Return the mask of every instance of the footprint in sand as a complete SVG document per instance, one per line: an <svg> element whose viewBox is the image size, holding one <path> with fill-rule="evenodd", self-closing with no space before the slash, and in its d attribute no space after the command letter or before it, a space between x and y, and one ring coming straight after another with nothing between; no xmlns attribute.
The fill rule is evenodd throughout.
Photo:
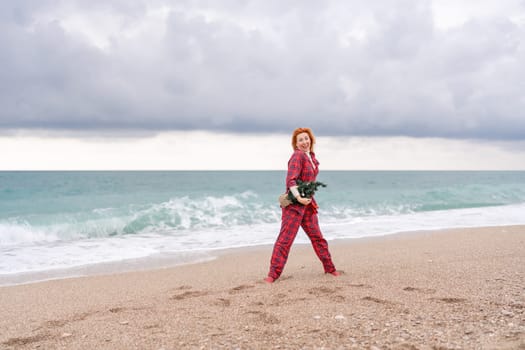
<svg viewBox="0 0 525 350"><path fill-rule="evenodd" d="M333 300L332 301L341 303L345 301L347 299L344 296L340 295L335 295L329 299Z"/></svg>
<svg viewBox="0 0 525 350"><path fill-rule="evenodd" d="M173 296L169 299L176 300L181 300L189 298L198 297L203 296L208 294L208 292L198 291L186 291L186 292L176 295Z"/></svg>
<svg viewBox="0 0 525 350"><path fill-rule="evenodd" d="M293 303L296 301L298 301L299 300L295 298L292 300L288 300L287 298L287 294L282 293L278 293L278 294L274 296L268 304L270 306L276 307L280 306L284 304Z"/></svg>
<svg viewBox="0 0 525 350"><path fill-rule="evenodd" d="M178 286L177 290L187 290L192 289L192 287L187 285L183 285L179 287Z"/></svg>
<svg viewBox="0 0 525 350"><path fill-rule="evenodd" d="M231 301L229 299L223 298L218 298L213 304L218 306L229 307L231 305Z"/></svg>
<svg viewBox="0 0 525 350"><path fill-rule="evenodd" d="M361 288L365 288L369 289L374 288L370 285L364 284L360 283L362 284L349 284L350 287Z"/></svg>
<svg viewBox="0 0 525 350"><path fill-rule="evenodd" d="M118 313L124 311L125 309L121 307L113 307L115 308L111 308L110 307L109 312L114 313Z"/></svg>
<svg viewBox="0 0 525 350"><path fill-rule="evenodd" d="M12 346L22 346L42 341L50 338L50 335L47 333L24 337L17 337L11 338L1 344L11 347Z"/></svg>
<svg viewBox="0 0 525 350"><path fill-rule="evenodd" d="M271 314L263 311L253 310L252 311L248 311L247 314L252 314L256 316L258 320L264 322L262 323L271 324L277 324L281 322L278 318Z"/></svg>
<svg viewBox="0 0 525 350"><path fill-rule="evenodd" d="M445 298L430 298L433 300L450 304L461 303L463 303L467 301L467 299L463 298L447 297L443 297Z"/></svg>
<svg viewBox="0 0 525 350"><path fill-rule="evenodd" d="M45 322L45 326L49 328L59 328L64 326L69 322L65 320L51 320Z"/></svg>
<svg viewBox="0 0 525 350"><path fill-rule="evenodd" d="M332 288L326 287L322 286L324 287L318 287L309 289L307 293L312 294L316 296L330 295L337 292L337 291L341 289L340 287Z"/></svg>
<svg viewBox="0 0 525 350"><path fill-rule="evenodd" d="M230 289L229 293L232 294L248 289L256 287L253 285L240 285L231 289Z"/></svg>
<svg viewBox="0 0 525 350"><path fill-rule="evenodd" d="M427 288L421 288L411 287L410 286L403 288L404 291L413 292L418 292L426 294L433 294L437 291L435 289Z"/></svg>
<svg viewBox="0 0 525 350"><path fill-rule="evenodd" d="M71 317L67 319L51 320L49 320L43 323L43 327L50 328L59 328L63 327L69 323L73 322L82 321L86 319L88 317L94 313L78 313L80 314L76 314Z"/></svg>
<svg viewBox="0 0 525 350"><path fill-rule="evenodd" d="M370 296L365 296L367 297L363 297L362 300L369 301L379 304L388 305L392 305L393 303L387 300L385 300L378 298Z"/></svg>

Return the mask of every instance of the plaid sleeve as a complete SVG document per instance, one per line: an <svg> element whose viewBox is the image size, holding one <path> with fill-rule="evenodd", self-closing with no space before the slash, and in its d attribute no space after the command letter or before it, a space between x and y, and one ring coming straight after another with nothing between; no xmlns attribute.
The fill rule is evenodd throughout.
<svg viewBox="0 0 525 350"><path fill-rule="evenodd" d="M287 174L286 183L287 188L289 188L297 185L297 180L300 176L302 171L303 163L303 158L300 151L295 151L291 157L288 163L288 170Z"/></svg>

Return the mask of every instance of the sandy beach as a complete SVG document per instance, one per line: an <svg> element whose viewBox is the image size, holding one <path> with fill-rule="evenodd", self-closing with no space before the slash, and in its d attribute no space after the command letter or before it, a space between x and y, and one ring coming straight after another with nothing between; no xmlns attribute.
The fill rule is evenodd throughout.
<svg viewBox="0 0 525 350"><path fill-rule="evenodd" d="M310 245L294 245L282 278L273 284L264 283L271 251L270 246L231 250L208 262L155 270L55 280L0 288L0 349L179 349L183 348L298 349L525 349L525 225L396 234L382 237L329 242L334 261L344 275L337 277L323 274L321 266Z"/></svg>

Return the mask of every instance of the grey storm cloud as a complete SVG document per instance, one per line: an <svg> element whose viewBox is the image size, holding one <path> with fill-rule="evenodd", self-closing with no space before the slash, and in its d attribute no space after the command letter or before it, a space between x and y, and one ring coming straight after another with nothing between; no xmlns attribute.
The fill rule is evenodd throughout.
<svg viewBox="0 0 525 350"><path fill-rule="evenodd" d="M498 139L525 139L525 4L513 5L490 16L473 17L450 27L438 27L432 2L419 0L315 1L102 1L6 1L0 4L0 129L121 130L224 130L238 132L282 132L302 125L314 127L318 133L328 135L395 135Z"/></svg>

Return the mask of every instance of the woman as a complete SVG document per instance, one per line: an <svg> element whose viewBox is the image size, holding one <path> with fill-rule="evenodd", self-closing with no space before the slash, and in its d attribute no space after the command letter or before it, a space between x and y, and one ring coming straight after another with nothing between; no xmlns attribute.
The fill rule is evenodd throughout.
<svg viewBox="0 0 525 350"><path fill-rule="evenodd" d="M282 220L280 233L275 243L271 259L270 270L265 280L268 283L272 283L279 278L286 263L291 246L297 234L300 225L310 239L316 253L323 265L325 272L336 276L340 275L333 264L326 240L324 239L319 227L317 213L317 204L314 198L305 198L300 195L297 188L297 179L306 182L315 181L318 173L318 162L313 151L315 139L310 128L299 128L293 131L292 140L292 147L294 151L288 163L288 170L286 180L287 191L291 191L299 203L289 205L282 209Z"/></svg>

